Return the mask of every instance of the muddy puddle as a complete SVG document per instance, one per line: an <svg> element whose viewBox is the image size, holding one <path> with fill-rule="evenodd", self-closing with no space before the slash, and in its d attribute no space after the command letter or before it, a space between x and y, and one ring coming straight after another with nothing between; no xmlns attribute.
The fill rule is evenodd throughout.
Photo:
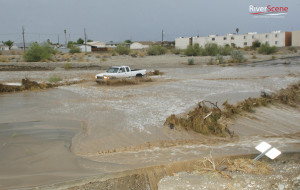
<svg viewBox="0 0 300 190"><path fill-rule="evenodd" d="M245 154L254 153L253 146L265 137L256 135L245 139L229 139L212 142L200 135L173 131L163 126L165 119L170 115L183 113L190 109L202 100L218 101L220 106L227 99L231 104L249 97L258 97L261 90L272 91L287 87L289 84L299 81L299 75L300 65L292 63L288 65L284 64L255 66L219 67L211 66L159 69L166 74L156 77L162 82L122 87L102 87L93 82L89 82L70 86L63 86L48 90L0 95L0 189L39 186L89 176L97 175L154 165L197 158L207 155L211 151L221 155ZM272 142L287 151L297 149L298 136L291 138L273 137ZM197 144L172 146L164 149L159 146L151 146L151 143L163 141L192 140L200 138L205 139ZM1 72L1 81L14 82L22 72ZM81 78L79 71L60 71L60 76L68 78ZM36 71L32 72L26 71L36 80L42 80L45 73ZM127 149L123 147L139 147L140 144L149 144L150 149ZM82 71L85 79L91 76L93 71ZM55 71L47 71L47 75L51 76ZM116 153L105 154L108 150ZM299 131L297 125L295 130Z"/></svg>

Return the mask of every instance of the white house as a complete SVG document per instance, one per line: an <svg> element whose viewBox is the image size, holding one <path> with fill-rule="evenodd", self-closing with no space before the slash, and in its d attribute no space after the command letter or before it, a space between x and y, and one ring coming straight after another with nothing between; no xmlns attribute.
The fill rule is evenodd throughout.
<svg viewBox="0 0 300 190"><path fill-rule="evenodd" d="M141 49L145 49L151 47L149 45L142 42L135 42L130 45L130 49L135 49L136 50Z"/></svg>
<svg viewBox="0 0 300 190"><path fill-rule="evenodd" d="M257 40L261 42L262 43L268 43L272 46L281 47L290 46L291 44L291 38L292 34L293 33L289 32L274 31L270 33L265 33L259 34L255 32L244 34L236 35L238 34L227 34L222 36L216 35L210 35L207 37L202 37L196 36L198 37L185 38L181 37L175 39L175 48L182 49L186 49L188 45L192 45L197 43L201 46L205 46L208 43L214 43L222 46L227 44L231 45L235 44L236 47L240 47L242 48L246 46L252 46L252 43Z"/></svg>
<svg viewBox="0 0 300 190"><path fill-rule="evenodd" d="M80 47L81 52L91 52L92 51L91 46L87 45L86 46L83 44L78 45L79 49Z"/></svg>
<svg viewBox="0 0 300 190"><path fill-rule="evenodd" d="M300 47L300 31L293 31L292 34L292 46Z"/></svg>
<svg viewBox="0 0 300 190"><path fill-rule="evenodd" d="M8 46L5 44L0 42L0 51L4 51L9 50L9 46Z"/></svg>

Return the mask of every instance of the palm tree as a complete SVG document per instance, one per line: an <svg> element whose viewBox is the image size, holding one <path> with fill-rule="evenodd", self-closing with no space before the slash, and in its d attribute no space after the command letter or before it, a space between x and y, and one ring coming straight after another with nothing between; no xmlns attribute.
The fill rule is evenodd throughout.
<svg viewBox="0 0 300 190"><path fill-rule="evenodd" d="M239 29L240 28L236 28L236 31L238 35Z"/></svg>

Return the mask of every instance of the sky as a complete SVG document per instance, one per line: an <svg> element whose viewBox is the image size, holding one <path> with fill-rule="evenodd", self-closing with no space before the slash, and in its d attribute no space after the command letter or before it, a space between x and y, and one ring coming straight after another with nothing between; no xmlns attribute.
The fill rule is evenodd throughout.
<svg viewBox="0 0 300 190"><path fill-rule="evenodd" d="M42 42L48 39L52 42L56 42L64 43L65 39L64 30L66 30L68 40L77 41L78 38L84 38L84 27L89 40L108 42L110 41L119 42L126 40L139 41L160 41L162 37L162 29L164 32L164 40L169 41L174 41L177 37L206 36L212 34L224 35L228 33L234 33L236 28L239 28L239 34L250 32L267 33L275 30L288 31L300 30L300 0L0 0L0 41L4 41L11 40L15 42L22 42L22 26L25 30L25 39L27 42L38 41ZM281 6L288 7L288 13L282 18L257 18L249 14L249 5L262 6Z"/></svg>

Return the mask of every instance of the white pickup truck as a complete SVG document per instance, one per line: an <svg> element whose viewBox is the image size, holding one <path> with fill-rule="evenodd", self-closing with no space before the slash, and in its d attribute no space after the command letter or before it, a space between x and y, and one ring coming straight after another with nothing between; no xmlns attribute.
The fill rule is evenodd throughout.
<svg viewBox="0 0 300 190"><path fill-rule="evenodd" d="M137 77L141 77L147 74L145 69L135 69L131 70L129 66L114 66L112 67L111 67L104 73L97 74L95 77L96 78L96 82L98 81L107 80L105 79L120 78Z"/></svg>

